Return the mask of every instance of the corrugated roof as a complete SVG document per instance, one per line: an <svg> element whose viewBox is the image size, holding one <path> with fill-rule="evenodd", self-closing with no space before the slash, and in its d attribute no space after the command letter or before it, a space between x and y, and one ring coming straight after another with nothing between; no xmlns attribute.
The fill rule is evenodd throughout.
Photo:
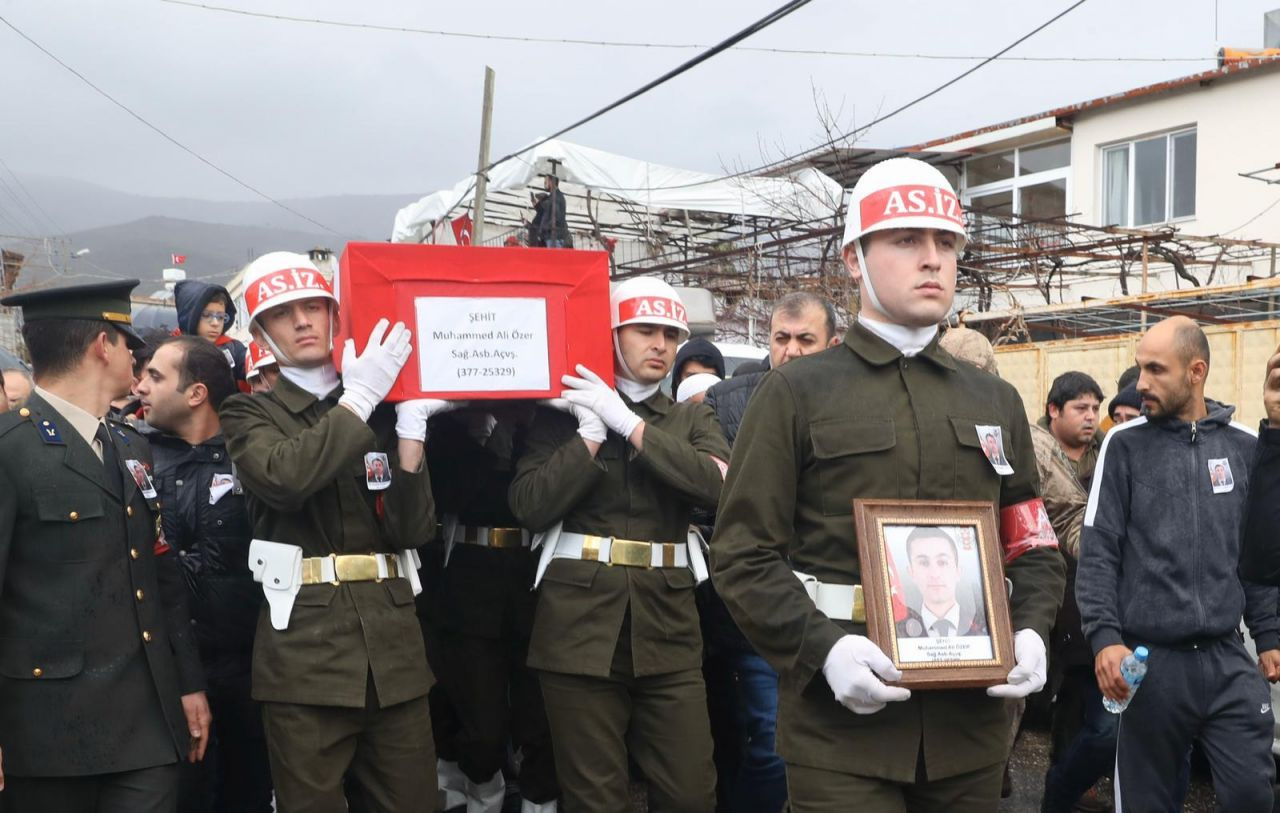
<svg viewBox="0 0 1280 813"><path fill-rule="evenodd" d="M1258 74L1280 69L1280 59L1256 59L1236 61L1215 69L1153 84L1038 113L905 147L905 151L931 150L937 146L1008 128L1047 117L1067 119L1080 113L1114 105L1127 103L1166 93L1210 84L1218 80L1249 74Z"/></svg>

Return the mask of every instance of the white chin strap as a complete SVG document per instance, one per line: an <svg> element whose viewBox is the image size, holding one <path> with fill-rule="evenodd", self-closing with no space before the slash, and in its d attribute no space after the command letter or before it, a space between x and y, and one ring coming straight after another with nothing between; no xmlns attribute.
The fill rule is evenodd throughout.
<svg viewBox="0 0 1280 813"><path fill-rule="evenodd" d="M635 374L631 371L622 354L618 338L618 331L615 329L611 331L613 345L615 353L615 389L637 403L647 399L657 392L661 383L643 384L635 379Z"/></svg>
<svg viewBox="0 0 1280 813"><path fill-rule="evenodd" d="M866 262L861 243L861 237L854 241L856 255L861 273L861 289L863 294L867 299L872 307L881 314L888 316L881 304L872 284L870 272Z"/></svg>
<svg viewBox="0 0 1280 813"><path fill-rule="evenodd" d="M932 341L938 332L937 324L922 328L915 328L867 316L866 309L861 307L857 316L857 321L871 332L896 348L906 357L916 356ZM854 241L856 254L861 272L861 290L877 313L886 320L891 318L878 299L873 286L869 267L867 266L860 239Z"/></svg>
<svg viewBox="0 0 1280 813"><path fill-rule="evenodd" d="M278 364L282 369L286 367L296 367L292 360L279 348L264 327L258 326L265 342L276 358ZM327 340L327 353L331 356L334 350L333 323L337 308L334 302L329 301L329 334ZM250 325L254 324L252 319Z"/></svg>

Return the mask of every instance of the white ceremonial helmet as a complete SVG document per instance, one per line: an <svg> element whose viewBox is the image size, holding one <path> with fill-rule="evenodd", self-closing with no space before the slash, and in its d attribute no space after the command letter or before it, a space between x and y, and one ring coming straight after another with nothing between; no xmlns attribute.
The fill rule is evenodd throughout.
<svg viewBox="0 0 1280 813"><path fill-rule="evenodd" d="M686 309L674 288L664 281L655 277L635 277L619 284L611 291L610 302L611 328L615 330L626 325L635 324L651 324L674 327L680 331L679 343L685 341L690 334Z"/></svg>
<svg viewBox="0 0 1280 813"><path fill-rule="evenodd" d="M862 274L859 288L874 308L883 311L868 270L861 242L863 236L882 230L905 228L933 229L951 232L958 236L957 253L961 252L967 239L965 214L950 182L936 167L914 158L898 157L882 161L869 168L856 182L848 205L842 248L853 244Z"/></svg>
<svg viewBox="0 0 1280 813"><path fill-rule="evenodd" d="M953 232L961 237L961 249L967 236L964 211L949 181L936 167L914 158L900 157L881 161L867 170L856 183L848 205L842 248L870 233L893 228L928 228Z"/></svg>
<svg viewBox="0 0 1280 813"><path fill-rule="evenodd" d="M276 360L286 357L256 319L272 307L304 299L323 298L329 300L330 322L328 345L332 351L338 304L330 284L309 257L298 253L281 251L268 253L254 260L246 267L243 279L243 295L250 329L257 324L268 349Z"/></svg>
<svg viewBox="0 0 1280 813"><path fill-rule="evenodd" d="M305 255L292 252L271 252L256 259L246 268L244 276L243 295L250 324L271 307L307 298L327 298L334 306L338 302L329 283L313 262Z"/></svg>
<svg viewBox="0 0 1280 813"><path fill-rule="evenodd" d="M271 351L261 345L256 340L252 340L248 343L245 361L245 379L249 380L258 376L261 372L261 368L270 365L279 364Z"/></svg>

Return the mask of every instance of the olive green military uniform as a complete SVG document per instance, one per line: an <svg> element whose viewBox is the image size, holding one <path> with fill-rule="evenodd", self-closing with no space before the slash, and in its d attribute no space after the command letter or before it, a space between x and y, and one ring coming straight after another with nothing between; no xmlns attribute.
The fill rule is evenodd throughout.
<svg viewBox="0 0 1280 813"><path fill-rule="evenodd" d="M903 810L991 811L997 806L1013 703L987 696L982 689L919 691L870 715L856 715L836 702L822 672L829 650L845 634L866 635L866 625L832 620L817 610L793 572L793 568L830 583L849 584L863 580L851 514L853 498L992 501L998 509L1037 499L1037 473L1025 412L1015 389L997 378L956 360L933 343L911 359L857 324L837 347L792 361L767 376L757 388L737 440L712 545L714 580L746 638L781 672L778 749L788 764L793 810ZM1063 591L1063 562L1050 537L1007 562L1013 630L1032 628L1046 641ZM976 425L1001 425L1005 453L1015 473L1000 477L981 450Z"/></svg>
<svg viewBox="0 0 1280 813"><path fill-rule="evenodd" d="M273 629L265 606L256 633L253 667L253 698L263 702L270 761L280 811L345 811L342 780L348 770L365 795L362 810L433 810L436 796L433 749L426 696L432 681L415 612L412 585L405 577L301 586L286 630ZM341 387L321 401L282 376L270 393L232 396L219 411L229 450L248 495L248 506L257 539L300 546L305 558L344 554L393 553L425 543L435 526L429 475L399 469L392 408L383 404L366 423L348 409L336 406ZM379 451L388 454L392 481L384 491L368 489L364 455Z"/></svg>
<svg viewBox="0 0 1280 813"><path fill-rule="evenodd" d="M628 808L628 751L650 784L651 809L700 811L714 808L714 772L701 666L702 644L694 598L695 575L687 568L646 568L558 558L550 562L541 583L528 664L540 671L565 811L617 812ZM511 507L527 529L541 532L562 521L564 531L641 541L685 544L692 506L714 506L722 485L722 473L711 456L725 460L730 452L713 412L703 404L675 404L661 392L630 406L645 422L642 452L611 431L593 460L571 416L544 407L537 412L510 491Z"/></svg>
<svg viewBox="0 0 1280 813"><path fill-rule="evenodd" d="M536 600L532 587L536 560L529 548L529 534L522 532L508 502L508 490L514 474L514 458L528 428L507 418L487 425L487 414L475 409L436 417L429 423L428 460L438 512L453 540L439 578L437 617L442 664L436 670L457 715L457 728L447 753L471 782L482 785L507 763L508 744L519 753L521 797L537 804L549 803L559 796L549 730L536 674L526 663Z"/></svg>

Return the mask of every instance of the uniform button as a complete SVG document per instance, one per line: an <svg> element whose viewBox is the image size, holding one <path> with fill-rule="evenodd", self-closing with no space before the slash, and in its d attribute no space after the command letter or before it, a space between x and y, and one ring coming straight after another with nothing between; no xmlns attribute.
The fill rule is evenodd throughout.
<svg viewBox="0 0 1280 813"><path fill-rule="evenodd" d="M220 460L220 453L215 452L212 456L214 460Z"/></svg>
<svg viewBox="0 0 1280 813"><path fill-rule="evenodd" d="M186 557L187 553L184 549L179 551L179 556L182 557Z"/></svg>
<svg viewBox="0 0 1280 813"><path fill-rule="evenodd" d="M79 518L78 512L74 511L71 511L68 516L71 521L77 521Z"/></svg>
<svg viewBox="0 0 1280 813"><path fill-rule="evenodd" d="M20 417L30 417L30 410L24 407L19 410Z"/></svg>
<svg viewBox="0 0 1280 813"><path fill-rule="evenodd" d="M138 589L135 593L136 598L139 602L143 601L144 597L144 590Z"/></svg>
<svg viewBox="0 0 1280 813"><path fill-rule="evenodd" d="M148 631L143 631L142 638L146 643L150 643L152 640L152 634Z"/></svg>
<svg viewBox="0 0 1280 813"><path fill-rule="evenodd" d="M138 549L134 548L130 548L130 555L132 559L137 560L140 556Z"/></svg>
<svg viewBox="0 0 1280 813"><path fill-rule="evenodd" d="M178 486L182 486L184 482L183 480L179 479L174 482Z"/></svg>
<svg viewBox="0 0 1280 813"><path fill-rule="evenodd" d="M32 670L33 677L40 678L43 674L43 670L39 667L37 667Z"/></svg>
<svg viewBox="0 0 1280 813"><path fill-rule="evenodd" d="M216 521L216 526L221 527L224 525L223 520L220 519Z"/></svg>
<svg viewBox="0 0 1280 813"><path fill-rule="evenodd" d="M127 506L126 511L127 516L132 517L133 513L133 509L132 506Z"/></svg>

